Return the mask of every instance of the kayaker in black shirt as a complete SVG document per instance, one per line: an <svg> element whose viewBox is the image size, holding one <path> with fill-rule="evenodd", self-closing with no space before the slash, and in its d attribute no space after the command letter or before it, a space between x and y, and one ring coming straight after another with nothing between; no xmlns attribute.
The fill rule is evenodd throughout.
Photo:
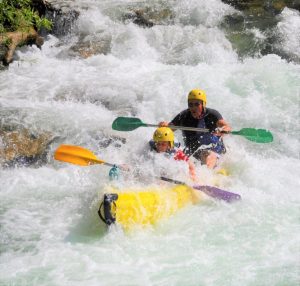
<svg viewBox="0 0 300 286"><path fill-rule="evenodd" d="M209 129L209 132L182 131L185 145L184 151L188 156L192 156L201 161L202 164L206 164L210 168L214 168L220 155L225 153L226 149L223 142L222 137L224 133L220 132L227 132L231 131L231 128L218 111L210 108L206 108L207 101L205 91L198 89L193 89L188 95L188 109L181 112L169 123L160 121L159 126L168 126L172 129L172 125L177 126L204 128Z"/></svg>

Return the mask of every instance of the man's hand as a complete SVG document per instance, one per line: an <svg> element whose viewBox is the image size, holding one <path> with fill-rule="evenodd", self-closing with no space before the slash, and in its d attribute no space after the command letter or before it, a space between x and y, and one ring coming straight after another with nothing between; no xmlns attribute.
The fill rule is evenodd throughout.
<svg viewBox="0 0 300 286"><path fill-rule="evenodd" d="M168 122L164 121L160 122L159 122L158 126L159 124L159 127L168 127L169 123L168 125Z"/></svg>
<svg viewBox="0 0 300 286"><path fill-rule="evenodd" d="M231 130L231 128L227 122L223 119L222 119L217 122L217 127L214 133L213 134L217 136L221 136L225 134L230 132Z"/></svg>

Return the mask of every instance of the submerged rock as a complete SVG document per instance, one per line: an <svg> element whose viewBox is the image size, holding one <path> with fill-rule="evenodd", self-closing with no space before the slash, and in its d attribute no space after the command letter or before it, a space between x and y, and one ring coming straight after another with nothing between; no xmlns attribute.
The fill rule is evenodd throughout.
<svg viewBox="0 0 300 286"><path fill-rule="evenodd" d="M145 28L149 28L154 26L154 23L148 19L147 20L147 16L144 15L144 11L142 10L138 10L134 11L131 11L133 12L124 15L123 18L124 21L131 21L135 24Z"/></svg>
<svg viewBox="0 0 300 286"><path fill-rule="evenodd" d="M116 148L118 148L122 147L122 145L126 144L126 138L118 136L111 135L109 136L105 135L107 136L102 137L98 137L97 139L99 143L99 147L102 148L106 148L111 145L112 145Z"/></svg>
<svg viewBox="0 0 300 286"><path fill-rule="evenodd" d="M108 35L104 32L99 34L93 35L89 35L85 37L80 37L77 43L70 48L69 55L72 56L77 55L81 57L86 58L93 56L93 55L102 54L106 55L106 54L110 53L111 49L111 35Z"/></svg>
<svg viewBox="0 0 300 286"><path fill-rule="evenodd" d="M128 12L123 14L122 19L125 22L131 21L131 22L144 28L150 28L154 26L155 25L160 25L165 23L169 23L172 18L174 18L174 15L171 9L159 6L157 7L135 7L129 8Z"/></svg>

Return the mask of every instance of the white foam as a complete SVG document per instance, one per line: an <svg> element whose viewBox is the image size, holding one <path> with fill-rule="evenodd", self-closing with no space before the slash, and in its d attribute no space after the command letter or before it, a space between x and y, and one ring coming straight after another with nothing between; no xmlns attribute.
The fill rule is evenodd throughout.
<svg viewBox="0 0 300 286"><path fill-rule="evenodd" d="M282 42L281 43L285 51L292 55L296 55L299 59L300 55L300 12L292 9L285 8L280 14L281 20L277 25L277 29L279 33L279 34L282 38Z"/></svg>
<svg viewBox="0 0 300 286"><path fill-rule="evenodd" d="M0 89L1 123L17 123L36 130L47 130L59 136L59 140L51 145L50 164L40 168L0 169L1 264L0 271L0 284L31 285L215 285L298 285L298 258L294 246L300 243L297 228L299 221L299 125L297 119L299 104L299 65L287 62L274 54L258 58L247 58L241 63L218 26L220 17L232 13L232 9L219 1L173 1L171 6L176 13L171 25L159 25L146 29L114 19L106 10L121 12L131 1L77 1L94 8L81 14L77 34L67 41L49 35L41 51L34 47L22 48L18 53L19 58L0 74ZM185 209L173 217L154 226L127 234L116 226L107 231L97 214L104 187L108 184L108 167L103 165L84 167L75 166L52 160L53 151L61 143L80 145L91 150L100 158L110 163L138 164L148 180L162 167L168 170L168 177L185 181L187 169L183 162L173 165L158 156L154 161L143 160L141 155L155 129L142 127L130 132L111 131L111 123L118 116L134 116L149 124L172 119L177 113L187 107L186 97L189 90L196 87L207 91L208 106L217 109L236 131L244 127L269 129L274 136L274 143L260 144L249 141L241 136L227 135L225 140L228 151L223 163L230 172L230 177L217 176L203 166L198 166L198 174L204 184L216 184L219 188L240 194L243 200L235 205L212 201ZM111 43L111 53L94 55L87 59L64 55L78 39L79 35L100 37L104 34ZM105 149L99 142L111 134L127 138L127 143L118 148L112 144ZM297 24L298 13L284 10L282 23ZM182 141L181 135L177 130L176 139ZM162 3L150 0L149 5ZM293 42L293 37L287 33L287 37Z"/></svg>

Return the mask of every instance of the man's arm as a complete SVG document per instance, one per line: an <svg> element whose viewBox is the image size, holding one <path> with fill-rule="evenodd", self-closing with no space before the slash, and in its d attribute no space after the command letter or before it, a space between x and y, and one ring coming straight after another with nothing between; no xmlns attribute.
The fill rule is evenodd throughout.
<svg viewBox="0 0 300 286"><path fill-rule="evenodd" d="M174 117L176 118L174 118L169 122L163 121L159 123L159 126L162 127L168 127L172 129L174 131L172 128L172 124L174 126L181 126L180 122L181 122L182 119L185 114L186 111L183 111L181 112Z"/></svg>

